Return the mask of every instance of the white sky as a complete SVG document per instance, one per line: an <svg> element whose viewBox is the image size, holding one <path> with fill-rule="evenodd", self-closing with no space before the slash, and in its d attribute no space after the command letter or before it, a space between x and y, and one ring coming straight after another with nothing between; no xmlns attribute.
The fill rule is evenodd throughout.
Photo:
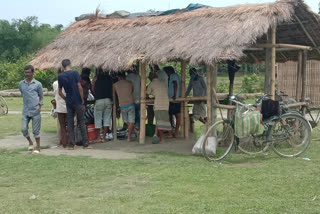
<svg viewBox="0 0 320 214"><path fill-rule="evenodd" d="M98 5L104 13L111 13L117 10L125 10L131 12L143 12L150 9L159 10L163 10L179 8L184 8L190 3L199 3L215 7L219 7L249 3L255 3L274 2L274 0L155 0L82 0L0 0L0 19L10 20L15 19L24 18L28 16L37 16L40 23L45 23L53 25L58 24L68 25L74 22L74 17L81 15L81 14L94 12ZM319 4L319 0L304 0L311 8L314 12L318 12Z"/></svg>

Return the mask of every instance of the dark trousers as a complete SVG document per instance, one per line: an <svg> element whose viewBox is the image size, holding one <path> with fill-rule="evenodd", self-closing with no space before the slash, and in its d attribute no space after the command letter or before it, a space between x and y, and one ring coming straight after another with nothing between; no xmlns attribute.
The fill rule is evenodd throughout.
<svg viewBox="0 0 320 214"><path fill-rule="evenodd" d="M87 131L85 123L85 115L84 117L85 110L85 106L80 104L81 105L67 105L67 111L68 125L68 129L69 147L73 147L75 143L74 121L74 119L75 113L77 116L77 124L80 129L81 134L82 138L83 146L86 147L88 146L88 138Z"/></svg>
<svg viewBox="0 0 320 214"><path fill-rule="evenodd" d="M58 113L58 119L60 127L61 138L61 142L64 148L66 147L68 143L67 126L67 113Z"/></svg>

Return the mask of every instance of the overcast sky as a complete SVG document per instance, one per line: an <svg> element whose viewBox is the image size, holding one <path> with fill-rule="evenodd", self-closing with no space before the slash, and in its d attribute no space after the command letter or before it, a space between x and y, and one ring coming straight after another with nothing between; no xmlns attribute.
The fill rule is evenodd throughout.
<svg viewBox="0 0 320 214"><path fill-rule="evenodd" d="M190 3L199 3L215 7L219 7L249 3L256 3L273 2L276 0L0 0L0 19L10 20L15 19L24 18L28 16L37 16L40 23L45 23L53 25L60 24L66 26L74 22L74 17L81 15L81 14L94 12L98 6L105 13L111 13L117 10L125 10L131 12L142 12L150 9L157 10L165 10L177 8L184 8ZM318 5L320 0L304 0L311 7L314 12L318 12Z"/></svg>

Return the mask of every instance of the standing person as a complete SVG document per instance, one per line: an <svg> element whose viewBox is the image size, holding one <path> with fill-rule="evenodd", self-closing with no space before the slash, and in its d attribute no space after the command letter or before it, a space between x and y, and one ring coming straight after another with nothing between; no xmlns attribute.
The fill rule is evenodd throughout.
<svg viewBox="0 0 320 214"><path fill-rule="evenodd" d="M160 69L160 67L156 64L152 64L154 65L149 65L151 71L156 73L157 75L157 79L158 79L164 84L167 89L168 89L168 76L166 72Z"/></svg>
<svg viewBox="0 0 320 214"><path fill-rule="evenodd" d="M126 81L126 76L124 72L119 72L118 77L119 81L114 84L113 87L118 98L122 117L123 121L127 124L128 128L128 141L131 141L131 135L132 131L134 131L138 137L139 131L134 127L135 119L135 110L133 98L133 87L131 82L127 80Z"/></svg>
<svg viewBox="0 0 320 214"><path fill-rule="evenodd" d="M158 133L160 137L160 143L164 142L163 131L167 131L171 132L171 126L169 120L169 116L168 112L169 106L169 101L167 89L163 83L156 77L158 77L156 73L152 72L149 73L149 78L151 82L148 87L147 90L147 97L151 94L155 97L154 108L155 115L156 119L156 127L152 143L155 144L159 143ZM173 135L170 132L169 135Z"/></svg>
<svg viewBox="0 0 320 214"><path fill-rule="evenodd" d="M68 138L69 140L68 145L69 149L74 149L75 143L74 123L74 119L75 113L77 116L77 122L80 127L81 134L83 143L83 148L93 148L88 146L88 139L87 130L85 125L85 121L84 112L85 112L84 101L83 89L81 85L81 79L78 71L72 70L71 67L71 63L69 59L64 59L62 62L62 67L64 68L64 72L60 73L58 76L59 94L66 102L67 109L68 129ZM66 91L66 96L62 93L62 88Z"/></svg>
<svg viewBox="0 0 320 214"><path fill-rule="evenodd" d="M67 128L67 109L65 100L59 95L59 91L58 80L53 83L53 89L55 97L56 105L56 111L58 115L59 129L60 129L59 133L61 134L60 139L59 139L63 147L66 148L68 143ZM58 75L63 72L61 69L58 69ZM64 94L64 97L66 94L64 89L62 89L62 93Z"/></svg>
<svg viewBox="0 0 320 214"><path fill-rule="evenodd" d="M190 68L189 73L191 78L186 92L186 96L188 96L192 88L193 90L193 96L196 97L202 96L206 96L207 90L206 84L203 77L199 75L198 74L195 68ZM204 102L205 101L196 101L198 102L194 103L193 110L193 118L195 121L198 120L205 124L207 122L206 113L206 106Z"/></svg>
<svg viewBox="0 0 320 214"><path fill-rule="evenodd" d="M169 114L172 119L174 115L176 118L175 135L176 137L178 136L181 119L181 103L176 101L175 100L175 99L180 97L181 91L181 87L180 89L181 84L181 80L180 76L176 73L175 72L173 67L171 66L167 66L163 68L164 70L167 74L169 78L168 81L168 94L169 98L171 98L175 101L170 102L169 107Z"/></svg>
<svg viewBox="0 0 320 214"><path fill-rule="evenodd" d="M89 90L92 88L90 79L90 75L91 71L90 68L86 68L86 67L82 69L81 76L81 83L83 90L84 99L85 105L87 104L87 100L89 95Z"/></svg>
<svg viewBox="0 0 320 214"><path fill-rule="evenodd" d="M43 104L43 93L42 84L38 81L34 79L34 68L31 64L24 67L25 80L22 80L19 84L19 89L23 97L23 102L22 123L22 127L21 131L24 136L28 140L29 144L28 150L36 154L40 152L40 140L41 118L41 107ZM34 149L33 142L30 137L28 130L29 128L29 123L32 119L32 129L35 140L37 145L35 151Z"/></svg>
<svg viewBox="0 0 320 214"><path fill-rule="evenodd" d="M140 101L141 91L141 79L139 75L139 70L137 66L134 66L132 70L128 70L128 75L126 76L126 80L130 81L132 83L133 87L133 96L135 108L135 127L139 129L140 127L140 103L137 104L136 101Z"/></svg>
<svg viewBox="0 0 320 214"><path fill-rule="evenodd" d="M92 91L95 97L94 118L95 128L98 129L97 134L97 139L100 139L98 142L105 142L107 134L109 135L110 128L111 124L112 106L112 85L113 83L111 78L109 74L106 72L101 71L97 73L92 82ZM101 140L100 136L100 129L103 128L103 137ZM112 139L112 132L110 137L108 135L108 139Z"/></svg>

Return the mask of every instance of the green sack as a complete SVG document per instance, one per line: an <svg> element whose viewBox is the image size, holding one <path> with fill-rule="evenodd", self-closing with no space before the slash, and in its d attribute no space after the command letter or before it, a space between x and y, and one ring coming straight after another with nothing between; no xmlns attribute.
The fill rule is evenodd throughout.
<svg viewBox="0 0 320 214"><path fill-rule="evenodd" d="M260 122L260 111L252 110L245 107L239 108L241 107L237 107L237 110L235 114L235 135L240 138L249 136L255 134L259 132Z"/></svg>

